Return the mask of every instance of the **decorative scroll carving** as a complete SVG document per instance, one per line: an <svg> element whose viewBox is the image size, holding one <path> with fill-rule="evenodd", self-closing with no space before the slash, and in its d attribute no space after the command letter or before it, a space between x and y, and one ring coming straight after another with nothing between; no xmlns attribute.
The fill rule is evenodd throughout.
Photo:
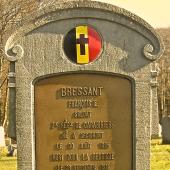
<svg viewBox="0 0 170 170"><path fill-rule="evenodd" d="M155 50L154 49L153 46L151 44L147 44L144 48L143 52L146 58L152 61L156 60L160 55L159 54L155 55L151 53Z"/></svg>
<svg viewBox="0 0 170 170"><path fill-rule="evenodd" d="M10 61L16 61L22 58L24 53L24 52L23 48L19 45L16 45L11 48L5 53L7 53L6 58Z"/></svg>
<svg viewBox="0 0 170 170"><path fill-rule="evenodd" d="M19 37L23 36L29 32L41 26L54 21L63 20L61 19L82 18L86 17L90 18L94 18L98 19L98 17L93 17L91 14L90 16L81 14L77 17L71 17L72 15L67 16L68 12L64 13L68 8L72 13L76 9L87 9L89 10L96 9L97 11L104 10L106 14L111 12L116 14L115 17L108 18L103 18L99 15L99 19L105 19L109 21L121 23L119 24L124 25L136 31L145 37L152 36L152 40L150 39L151 43L152 41L152 46L151 44L147 44L144 48L144 52L143 52L147 59L151 60L151 61L155 60L161 56L164 50L163 44L161 39L157 33L155 31L149 24L139 17L124 9L108 4L107 5L103 3L99 2L91 2L90 0L88 4L88 0L86 0L79 1L73 0L68 2L67 0L65 1L58 1L54 1L46 4L42 4L42 5L38 11L36 11L23 20L23 22L20 29L19 29L8 39L7 43L10 47ZM132 22L126 22L125 20L121 19L120 21L119 16L124 16L124 18L128 18L126 19ZM13 57L9 57L10 60L16 60L17 56ZM9 47L5 49L8 51ZM63 3L63 2L67 2L68 3ZM156 50L153 50L154 47ZM156 49L157 46L158 49Z"/></svg>

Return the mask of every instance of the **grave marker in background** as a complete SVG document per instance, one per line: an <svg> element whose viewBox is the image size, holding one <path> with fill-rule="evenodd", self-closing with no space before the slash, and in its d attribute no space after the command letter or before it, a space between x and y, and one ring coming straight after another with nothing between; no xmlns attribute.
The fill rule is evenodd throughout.
<svg viewBox="0 0 170 170"><path fill-rule="evenodd" d="M161 121L162 129L162 143L165 144L170 144L170 135L169 131L170 127L170 117L163 117Z"/></svg>
<svg viewBox="0 0 170 170"><path fill-rule="evenodd" d="M5 145L5 136L4 129L1 125L0 128L0 147L4 147Z"/></svg>

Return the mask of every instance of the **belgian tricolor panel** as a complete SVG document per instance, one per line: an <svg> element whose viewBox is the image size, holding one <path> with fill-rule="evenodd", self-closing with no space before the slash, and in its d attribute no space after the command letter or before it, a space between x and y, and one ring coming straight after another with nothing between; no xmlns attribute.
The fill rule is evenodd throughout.
<svg viewBox="0 0 170 170"><path fill-rule="evenodd" d="M70 31L69 31L64 40L64 50L69 59L75 63L80 64L87 64L93 61L99 56L102 46L101 38L98 32L92 28L88 26L78 26L76 27Z"/></svg>

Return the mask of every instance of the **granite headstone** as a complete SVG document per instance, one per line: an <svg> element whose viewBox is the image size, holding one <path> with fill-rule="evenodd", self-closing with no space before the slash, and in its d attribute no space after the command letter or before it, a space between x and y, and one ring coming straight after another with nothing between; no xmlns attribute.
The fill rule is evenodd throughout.
<svg viewBox="0 0 170 170"><path fill-rule="evenodd" d="M14 118L16 108L16 115L18 170L71 170L75 169L92 170L150 170L151 102L151 65L157 58L161 56L163 47L159 37L152 27L139 17L121 8L108 4L86 0L76 0L74 1L57 1L43 6L23 21L19 29L9 37L5 47L7 58L11 62L9 86L11 95L11 99L9 105L12 109L10 114L11 122ZM16 135L11 131L14 137Z"/></svg>

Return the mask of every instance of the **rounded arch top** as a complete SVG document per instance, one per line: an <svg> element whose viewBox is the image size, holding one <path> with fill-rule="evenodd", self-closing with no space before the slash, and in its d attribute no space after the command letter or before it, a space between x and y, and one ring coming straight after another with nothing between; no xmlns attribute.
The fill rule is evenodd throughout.
<svg viewBox="0 0 170 170"><path fill-rule="evenodd" d="M41 6L35 11L29 15L25 18L23 20L20 24L18 29L9 37L6 43L5 48L7 59L11 61L15 61L19 59L23 53L22 47L16 44L17 40L22 37L26 35L30 32L48 23L60 20L78 18L95 18L92 16L86 16L82 14L75 16L65 15L61 15L65 12L77 10L90 10L95 12L99 11L105 13L118 16L118 17L115 21L111 16L108 20L112 22L117 22L120 24L130 28L146 37L151 34L152 38L150 40L152 44L146 44L143 50L143 53L147 59L151 60L155 60L163 54L164 48L163 43L160 37L156 32L153 27L141 18L134 14L122 8L109 4L97 1L85 0L60 0L58 1L54 1L50 3L45 4ZM100 16L97 17L97 19L105 19Z"/></svg>

